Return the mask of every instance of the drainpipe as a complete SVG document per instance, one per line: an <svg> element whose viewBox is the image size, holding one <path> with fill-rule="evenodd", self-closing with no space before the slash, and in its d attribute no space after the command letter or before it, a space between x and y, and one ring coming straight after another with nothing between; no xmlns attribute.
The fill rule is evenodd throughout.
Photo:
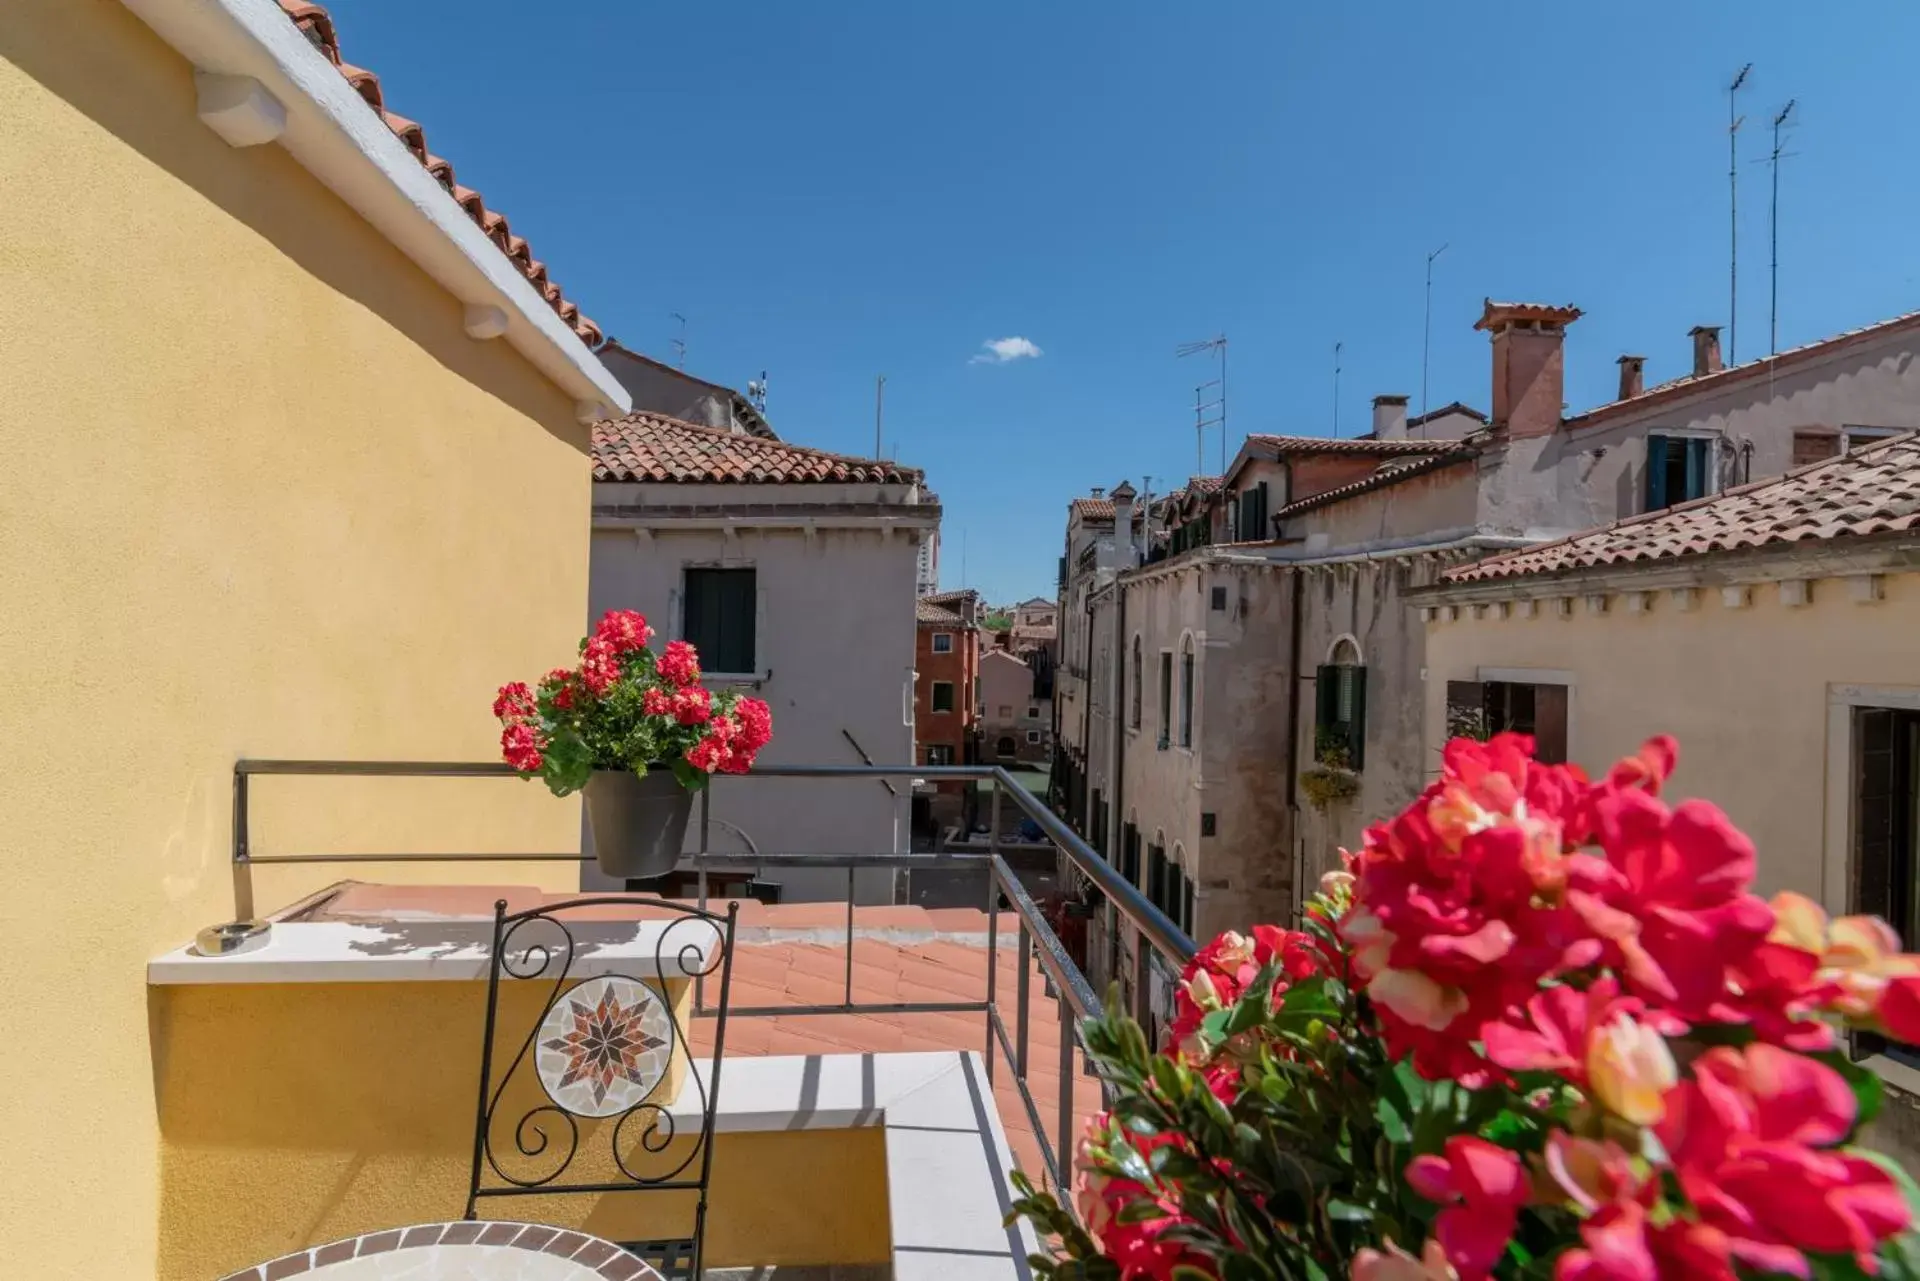
<svg viewBox="0 0 1920 1281"><path fill-rule="evenodd" d="M1287 797L1292 870L1292 897L1296 922L1302 911L1303 845L1299 831L1300 811L1298 801L1301 663L1303 637L1304 573L1299 567L1290 568L1291 590L1287 727ZM1293 482L1291 461L1283 461L1287 500L1291 502Z"/></svg>
<svg viewBox="0 0 1920 1281"><path fill-rule="evenodd" d="M1117 579L1113 584L1116 633L1114 639L1116 697L1113 706L1112 794L1106 836L1109 849L1105 853L1110 865L1114 864L1113 852L1121 825L1110 821L1124 814L1124 763L1127 726L1126 709L1128 653L1126 646L1126 583ZM1109 904L1109 985L1118 980L1123 960L1120 933L1121 916L1118 909ZM1146 975L1142 972L1135 975L1135 1009L1141 1008Z"/></svg>
<svg viewBox="0 0 1920 1281"><path fill-rule="evenodd" d="M1090 748L1092 687L1091 656L1094 648L1093 625L1093 598L1095 593L1090 586L1083 607L1085 621L1084 659L1082 669L1083 697L1083 721L1081 741L1084 751ZM1082 757L1082 796L1085 830L1092 830L1092 812L1090 778L1091 754ZM1099 852L1106 858L1109 853L1103 848Z"/></svg>

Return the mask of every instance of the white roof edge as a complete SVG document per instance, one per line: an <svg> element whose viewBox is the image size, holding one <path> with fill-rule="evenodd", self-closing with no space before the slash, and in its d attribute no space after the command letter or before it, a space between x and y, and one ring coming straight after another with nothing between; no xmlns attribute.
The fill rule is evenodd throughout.
<svg viewBox="0 0 1920 1281"><path fill-rule="evenodd" d="M303 166L465 305L503 307L508 317L505 339L587 412L596 402L623 412L632 407L629 394L548 303L273 0L122 0L123 4L200 71L253 78L285 108L286 124L277 141Z"/></svg>

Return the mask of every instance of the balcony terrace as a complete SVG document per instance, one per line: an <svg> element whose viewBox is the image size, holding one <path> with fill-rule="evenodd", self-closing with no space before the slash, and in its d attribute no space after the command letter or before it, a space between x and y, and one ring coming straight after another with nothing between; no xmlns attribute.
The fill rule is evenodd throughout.
<svg viewBox="0 0 1920 1281"><path fill-rule="evenodd" d="M1083 1121L1101 1106L1101 1084L1086 1072L1075 1028L1098 1004L1088 980L994 844L983 854L798 856L710 857L701 821L693 906L703 903L707 873L771 872L795 864L979 873L980 908L740 902L729 967L684 980L658 961L666 907L637 895L600 895L570 918L580 965L557 981L636 973L686 1021L686 1056L649 1097L679 1123L665 1159L685 1149L704 1117L700 1100L717 1076L704 1232L706 1276L1026 1278L1034 1237L1024 1225L1005 1226L1012 1169L1057 1187ZM148 967L162 1133L161 1276L278 1278L333 1265L376 1242L443 1240L467 1251L483 1242L515 1267L563 1238L605 1277L639 1261L595 1256L602 1241L640 1242L687 1235L697 1196L691 1189L649 1196L604 1178L576 1197L482 1193L475 1224L458 1224L470 1167L480 1170L473 1089L495 1034L487 980L496 912L536 917L575 896L488 882L466 884L409 884L350 878L270 913L267 931L173 950ZM992 806L1019 805L1128 923L1142 1015L1153 985L1139 980L1155 950L1177 968L1193 944L1039 802L994 767L767 768L832 786L845 779L944 777L992 781ZM357 872L410 863L566 861L581 855L255 853L247 813L265 776L508 776L505 767L365 762L242 762L235 771L236 919L253 917L255 868L279 862L338 864ZM515 1141L537 1153L559 1132L549 1118ZM502 1026L538 1009L500 992ZM590 1144L595 1124L567 1121L573 1144ZM600 1126L636 1156L617 1126ZM751 788L753 775L715 785Z"/></svg>

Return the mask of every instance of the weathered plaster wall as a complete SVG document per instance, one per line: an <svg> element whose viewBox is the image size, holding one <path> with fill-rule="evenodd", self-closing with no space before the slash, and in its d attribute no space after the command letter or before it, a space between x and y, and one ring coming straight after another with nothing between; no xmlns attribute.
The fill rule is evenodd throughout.
<svg viewBox="0 0 1920 1281"><path fill-rule="evenodd" d="M822 528L810 538L799 529L675 530L666 526L643 538L626 529L596 529L592 536L591 616L613 608L636 608L650 618L663 640L680 635L684 570L689 564L754 567L760 597L756 633L758 683L740 688L768 701L774 717L774 738L758 758L765 764L858 765L862 761L848 734L878 763L900 763L914 759L911 701L916 639L913 608L917 548L910 538L877 530ZM906 848L907 784L896 780L893 793L873 779L842 780L749 778L715 780L712 816L738 826L765 853L883 853ZM788 900L845 896L845 871L784 869L766 878L781 882ZM858 875L864 901L891 901L891 876L882 870ZM734 833L717 828L712 833L713 849L733 853L746 848ZM700 487L680 486L682 501L695 501Z"/></svg>

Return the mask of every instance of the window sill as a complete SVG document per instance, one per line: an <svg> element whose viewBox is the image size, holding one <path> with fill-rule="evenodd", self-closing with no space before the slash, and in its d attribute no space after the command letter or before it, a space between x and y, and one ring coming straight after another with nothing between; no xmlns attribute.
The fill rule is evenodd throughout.
<svg viewBox="0 0 1920 1281"><path fill-rule="evenodd" d="M1875 1073L1883 1082L1908 1095L1920 1097L1920 1069L1886 1054L1875 1054L1861 1060L1861 1065Z"/></svg>
<svg viewBox="0 0 1920 1281"><path fill-rule="evenodd" d="M739 672L735 673L706 671L701 672L701 679L704 684L721 685L750 685L758 687L770 679L771 670L759 672Z"/></svg>

